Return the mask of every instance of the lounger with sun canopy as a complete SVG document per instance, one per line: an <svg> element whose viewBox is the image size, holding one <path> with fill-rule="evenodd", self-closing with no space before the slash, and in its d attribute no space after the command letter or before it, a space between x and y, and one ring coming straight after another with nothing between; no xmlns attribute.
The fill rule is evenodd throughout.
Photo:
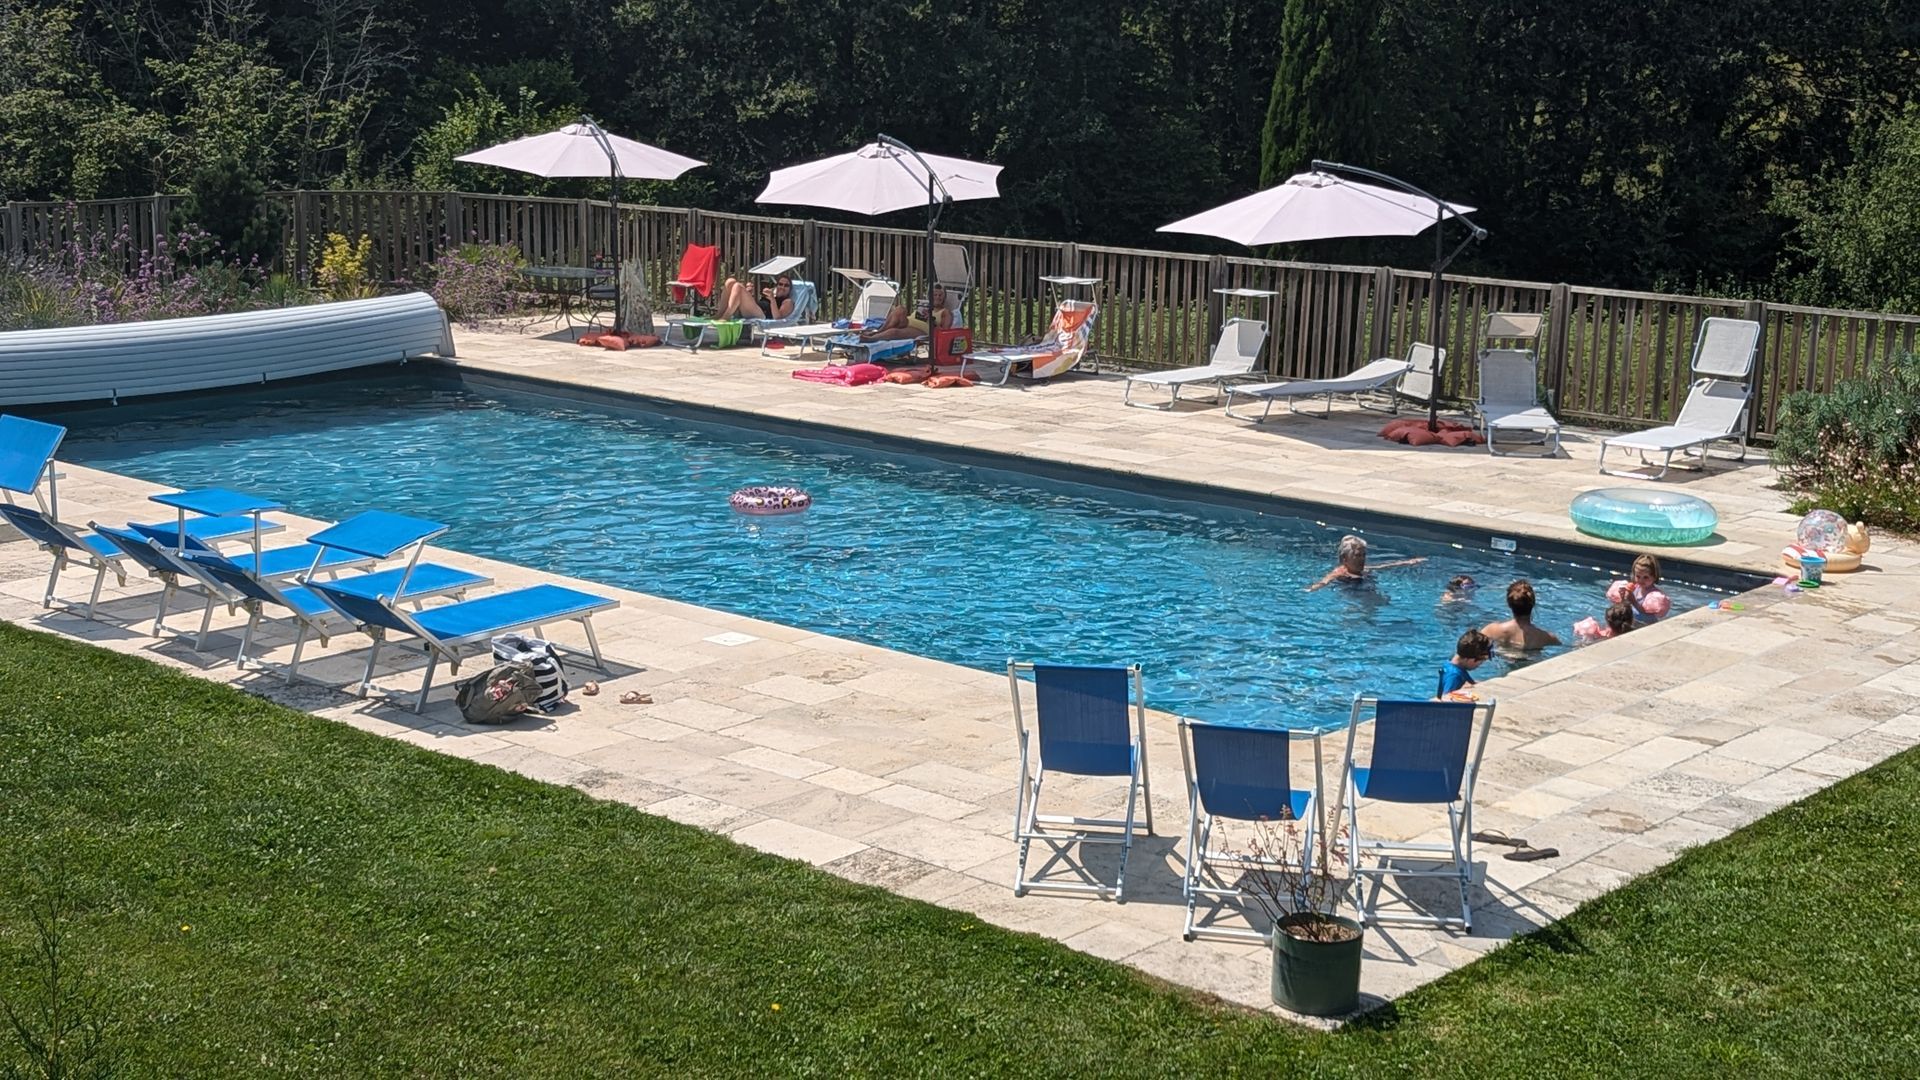
<svg viewBox="0 0 1920 1080"><path fill-rule="evenodd" d="M998 372L993 385L1004 385L1015 371L1022 369L1034 380L1048 379L1069 371L1086 356L1091 346L1093 330L1098 317L1098 307L1093 301L1066 299L1059 303L1047 330L1039 341L1025 345L977 349L966 353L961 357L960 374L966 376L970 367Z"/></svg>
<svg viewBox="0 0 1920 1080"><path fill-rule="evenodd" d="M1320 787L1318 755L1314 789L1295 789L1290 780L1292 734L1284 729L1221 725L1184 720L1180 724L1189 806L1188 852L1182 886L1186 909L1183 938L1190 941L1202 936L1264 941L1267 935L1256 929L1214 925L1197 917L1200 901L1236 901L1244 895L1239 883L1244 874L1299 873L1302 867L1285 865L1268 853L1215 849L1215 831L1224 821L1285 827L1285 823L1306 822L1302 851L1312 851L1315 796Z"/></svg>
<svg viewBox="0 0 1920 1080"><path fill-rule="evenodd" d="M1267 419L1274 402L1285 402L1290 411L1298 412L1298 402L1322 397L1326 403L1324 416L1330 416L1333 398L1348 397L1362 403L1364 396L1389 391L1412 367L1408 360L1380 359L1371 362L1343 377L1328 379L1309 379L1226 386L1226 413L1230 417L1257 423ZM1259 402L1263 408L1258 416L1234 413L1236 401Z"/></svg>
<svg viewBox="0 0 1920 1080"><path fill-rule="evenodd" d="M1342 780L1349 835L1343 840L1354 881L1352 899L1359 920L1376 925L1412 925L1471 929L1471 911L1473 794L1495 707L1493 702L1385 700L1357 694L1349 716ZM1361 830L1360 801L1444 808L1448 838L1440 843L1369 838ZM1460 916L1424 912L1409 905L1395 910L1381 911L1377 898L1386 879L1438 879L1457 887ZM1364 765L1355 756L1358 728L1369 719L1373 725L1371 750Z"/></svg>
<svg viewBox="0 0 1920 1080"><path fill-rule="evenodd" d="M1144 831L1152 835L1152 807L1147 775L1144 696L1139 667L1024 664L1009 659L1008 670L1019 749L1020 774L1015 807L1018 854L1014 892L1018 897L1031 890L1071 892L1123 899L1127 858L1139 828L1135 813L1144 806ZM1124 816L1115 819L1039 813L1046 775L1123 779L1126 785ZM1097 879L1084 864L1071 864L1075 880L1040 877L1053 863L1069 860L1068 848L1083 850L1090 845L1118 845L1118 867L1111 885ZM1020 674L1025 672L1033 675L1034 725L1029 730L1023 708ZM1053 852L1045 867L1030 877L1027 869L1031 847L1037 841Z"/></svg>
<svg viewBox="0 0 1920 1080"><path fill-rule="evenodd" d="M1538 446L1549 457L1559 452L1561 429L1559 421L1540 402L1536 356L1529 350L1500 348L1483 351L1479 364L1479 395L1475 407L1475 414L1490 454L1510 453L1514 445Z"/></svg>
<svg viewBox="0 0 1920 1080"><path fill-rule="evenodd" d="M898 284L891 279L862 270L834 267L834 272L853 283L859 290L848 317L840 323L799 323L782 326L761 337L761 356L780 356L769 347L772 341L795 342L809 348L818 340L858 330L885 319L898 294ZM813 314L818 315L817 292Z"/></svg>
<svg viewBox="0 0 1920 1080"><path fill-rule="evenodd" d="M485 647L494 635L531 629L537 637L545 637L543 625L575 620L582 625L595 666L606 670L590 618L595 614L618 607L619 601L552 584L544 584L414 612L406 611L384 596L364 596L331 582L314 582L306 586L355 622L374 639L360 687L363 694L372 686L373 673L383 646L393 639L420 649L428 660L413 711L420 712L424 707L438 663L444 659L457 672L463 648Z"/></svg>
<svg viewBox="0 0 1920 1080"><path fill-rule="evenodd" d="M15 494L35 497L46 516L58 519L55 456L66 432L65 427L0 413L0 494L10 504Z"/></svg>
<svg viewBox="0 0 1920 1080"><path fill-rule="evenodd" d="M1693 468L1704 468L1709 450L1717 443L1737 442L1739 462L1746 458L1746 421L1751 395L1751 376L1761 334L1761 325L1754 321L1715 317L1704 320L1699 333L1691 368L1696 377L1673 424L1603 440L1598 469L1606 474L1643 479L1661 479L1672 466L1675 454L1699 460ZM1627 469L1607 467L1608 450L1636 451L1640 465ZM1657 469L1649 455L1660 454Z"/></svg>
<svg viewBox="0 0 1920 1080"><path fill-rule="evenodd" d="M1228 384L1249 377L1258 364L1269 330L1266 321L1235 317L1223 325L1207 365L1127 375L1122 403L1136 407L1171 409L1178 401L1183 388L1191 386L1210 386L1217 402ZM1131 397L1136 385L1163 388L1171 394L1167 402L1132 402Z"/></svg>
<svg viewBox="0 0 1920 1080"><path fill-rule="evenodd" d="M407 554L404 566L340 578L331 583L335 588L361 596L413 602L429 597L462 596L468 590L491 584L491 577L461 568L420 561L427 543L449 530L446 524L386 511L368 510L311 535L308 543L327 551L342 551L384 561ZM325 567L317 560L303 577L309 581Z"/></svg>
<svg viewBox="0 0 1920 1080"><path fill-rule="evenodd" d="M122 553L108 540L96 534L83 533L64 524L35 508L0 502L0 517L42 550L52 556L53 561L42 602L43 607L53 608L59 577L67 567L75 564L94 570L95 576L85 615L92 619L107 574L112 573L121 584L125 583Z"/></svg>

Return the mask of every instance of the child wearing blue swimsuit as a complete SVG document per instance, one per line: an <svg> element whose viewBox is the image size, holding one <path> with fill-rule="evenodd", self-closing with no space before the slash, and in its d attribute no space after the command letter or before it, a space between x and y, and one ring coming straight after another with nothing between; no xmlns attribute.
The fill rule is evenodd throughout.
<svg viewBox="0 0 1920 1080"><path fill-rule="evenodd" d="M1443 699L1476 684L1470 673L1490 658L1492 651L1492 641L1478 630L1468 630L1458 638L1455 655L1440 670L1439 685L1436 697Z"/></svg>

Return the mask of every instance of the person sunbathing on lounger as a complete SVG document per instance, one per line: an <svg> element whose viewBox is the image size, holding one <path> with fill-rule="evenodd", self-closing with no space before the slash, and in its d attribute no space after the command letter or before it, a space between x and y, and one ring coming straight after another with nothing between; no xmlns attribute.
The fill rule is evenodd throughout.
<svg viewBox="0 0 1920 1080"><path fill-rule="evenodd" d="M923 304L909 312L908 301L897 297L883 324L877 328L860 332L859 339L865 341L908 339L923 337L929 333L927 307ZM952 324L952 311L948 308L945 288L936 285L932 291L931 301L937 309L931 324L944 330Z"/></svg>
<svg viewBox="0 0 1920 1080"><path fill-rule="evenodd" d="M1365 540L1355 535L1347 535L1342 538L1337 548L1338 564L1318 581L1308 586L1306 591L1315 591L1335 582L1358 584L1371 580L1371 575L1367 563L1368 546ZM1377 564L1373 567L1374 571L1422 563L1426 561L1423 556Z"/></svg>
<svg viewBox="0 0 1920 1080"><path fill-rule="evenodd" d="M761 288L757 299L750 282L728 278L719 293L720 299L716 320L729 320L737 318L761 318L784 319L792 313L793 305L790 276L783 274L776 277L773 285Z"/></svg>

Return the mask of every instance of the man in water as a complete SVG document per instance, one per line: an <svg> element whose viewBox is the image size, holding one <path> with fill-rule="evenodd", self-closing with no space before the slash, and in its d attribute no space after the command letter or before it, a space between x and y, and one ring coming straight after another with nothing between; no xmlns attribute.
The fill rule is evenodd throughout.
<svg viewBox="0 0 1920 1080"><path fill-rule="evenodd" d="M1336 582L1348 584L1360 584L1371 580L1371 574L1367 565L1368 546L1365 540L1355 535L1343 536L1336 550L1337 565L1319 580L1307 587L1306 591L1314 591ZM1371 569L1375 571L1418 564L1426 561L1423 556L1377 564Z"/></svg>
<svg viewBox="0 0 1920 1080"><path fill-rule="evenodd" d="M1562 644L1557 636L1533 623L1530 618L1536 605L1536 593L1530 582L1524 579L1514 581L1507 589L1506 598L1512 617L1508 620L1492 622L1480 631L1496 645L1523 651L1534 651Z"/></svg>

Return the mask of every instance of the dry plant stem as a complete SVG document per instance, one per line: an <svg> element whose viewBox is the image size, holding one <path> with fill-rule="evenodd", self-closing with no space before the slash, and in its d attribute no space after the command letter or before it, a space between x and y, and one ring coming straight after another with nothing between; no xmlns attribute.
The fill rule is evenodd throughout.
<svg viewBox="0 0 1920 1080"><path fill-rule="evenodd" d="M1301 821L1257 821L1247 854L1250 865L1243 873L1242 887L1279 930L1302 940L1332 942L1350 939L1354 932L1331 918L1349 884L1343 869L1348 859L1338 840L1345 835L1344 827L1336 827L1337 817L1327 816L1316 822L1310 845Z"/></svg>

